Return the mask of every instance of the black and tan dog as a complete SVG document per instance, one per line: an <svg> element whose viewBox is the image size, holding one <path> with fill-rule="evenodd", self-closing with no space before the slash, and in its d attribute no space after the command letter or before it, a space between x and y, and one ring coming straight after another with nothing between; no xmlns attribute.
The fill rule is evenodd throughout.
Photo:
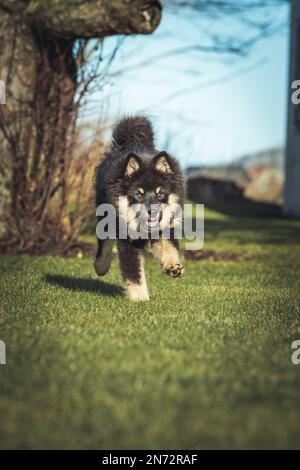
<svg viewBox="0 0 300 470"><path fill-rule="evenodd" d="M125 211L128 225L134 227L135 221L136 207L141 207L147 214L145 222L149 229L158 226L158 239L133 239L129 236L125 239L117 238L117 244L121 270L126 286L128 298L133 301L142 301L149 300L149 296L145 276L143 251L148 241L150 241L155 257L160 261L163 271L174 278L183 275L183 267L180 262L178 248L178 241L174 235L174 229L170 227L168 240L161 235L163 230L163 211L172 211L174 205L182 206L184 194L182 173L177 161L166 152L160 152L155 149L152 126L149 120L142 116L123 118L117 125L114 130L111 144L96 171L95 185L96 203L97 207L103 204L111 204L117 209L117 221ZM106 274L110 267L113 245L114 241L110 239L102 240L98 238L98 249L94 265L96 272L100 277ZM121 196L125 202L125 206L120 207L119 201Z"/></svg>

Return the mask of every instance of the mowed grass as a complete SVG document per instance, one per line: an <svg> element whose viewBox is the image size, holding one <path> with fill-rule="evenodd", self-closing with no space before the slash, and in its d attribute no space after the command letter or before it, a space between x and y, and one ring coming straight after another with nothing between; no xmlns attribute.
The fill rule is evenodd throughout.
<svg viewBox="0 0 300 470"><path fill-rule="evenodd" d="M247 259L235 261L185 261L186 273L182 279L168 279L151 259L147 260L147 275L151 298L149 303L132 304L122 297L121 281L116 258L109 274L101 282L94 273L91 260L20 256L1 258L1 311L0 338L7 344L7 364L0 367L0 448L124 449L149 448L300 448L300 367L291 363L291 341L300 338L300 221L226 216L206 210L205 249L244 255Z"/></svg>

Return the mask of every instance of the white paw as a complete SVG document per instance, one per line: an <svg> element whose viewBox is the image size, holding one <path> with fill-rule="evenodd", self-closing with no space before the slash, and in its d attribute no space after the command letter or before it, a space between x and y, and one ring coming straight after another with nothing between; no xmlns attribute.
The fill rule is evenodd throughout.
<svg viewBox="0 0 300 470"><path fill-rule="evenodd" d="M149 301L149 294L147 288L143 286L136 284L130 284L127 288L127 296L130 301L138 302L141 301Z"/></svg>

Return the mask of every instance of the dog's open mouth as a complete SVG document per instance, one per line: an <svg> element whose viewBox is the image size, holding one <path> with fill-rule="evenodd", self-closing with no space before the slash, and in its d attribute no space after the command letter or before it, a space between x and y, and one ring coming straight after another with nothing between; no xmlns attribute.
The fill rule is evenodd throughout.
<svg viewBox="0 0 300 470"><path fill-rule="evenodd" d="M146 222L149 228L150 227L154 227L158 224L160 220L159 216L154 218L152 217L148 217L148 220Z"/></svg>
<svg viewBox="0 0 300 470"><path fill-rule="evenodd" d="M161 211L157 212L153 213L155 214L148 214L148 218L146 221L146 225L150 228L157 226L160 222L162 217L162 215Z"/></svg>

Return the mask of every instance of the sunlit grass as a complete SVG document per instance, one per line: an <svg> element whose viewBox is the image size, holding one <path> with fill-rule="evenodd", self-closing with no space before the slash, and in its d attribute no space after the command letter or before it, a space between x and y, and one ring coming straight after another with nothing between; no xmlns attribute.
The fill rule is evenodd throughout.
<svg viewBox="0 0 300 470"><path fill-rule="evenodd" d="M181 279L168 279L153 261L147 259L147 275L151 299L149 303L133 304L123 298L118 264L116 258L107 277L100 281L93 272L92 260L21 256L1 258L1 303L0 338L7 344L7 364L0 367L0 448L13 448L276 448L299 447L300 390L300 368L291 364L291 341L300 338L300 223L276 219L234 218L209 211L206 218L205 235L205 249L219 252L244 253L249 260L230 262L204 260L196 262L185 261L186 275Z"/></svg>

